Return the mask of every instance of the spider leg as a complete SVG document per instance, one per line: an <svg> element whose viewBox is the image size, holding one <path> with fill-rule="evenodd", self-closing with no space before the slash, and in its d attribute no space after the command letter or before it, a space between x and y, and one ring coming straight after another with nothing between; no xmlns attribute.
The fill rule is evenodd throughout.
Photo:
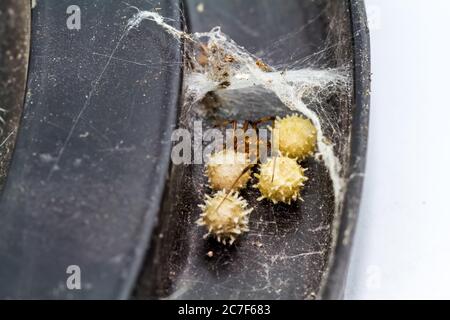
<svg viewBox="0 0 450 320"><path fill-rule="evenodd" d="M236 131L237 131L238 124L236 120L234 120L232 121L233 129L233 146L235 151L237 152L238 144L238 139L236 135Z"/></svg>
<svg viewBox="0 0 450 320"><path fill-rule="evenodd" d="M258 125L264 123L268 122L272 122L274 124L275 119L276 121L276 117L274 116L267 116L262 118L261 118L255 121L254 123Z"/></svg>
<svg viewBox="0 0 450 320"><path fill-rule="evenodd" d="M252 167L252 165L250 164L244 169L240 175L235 181L229 191L224 198L215 209L215 211L217 211L225 201L226 199L227 201L228 197L232 195L235 190L234 189L239 181Z"/></svg>

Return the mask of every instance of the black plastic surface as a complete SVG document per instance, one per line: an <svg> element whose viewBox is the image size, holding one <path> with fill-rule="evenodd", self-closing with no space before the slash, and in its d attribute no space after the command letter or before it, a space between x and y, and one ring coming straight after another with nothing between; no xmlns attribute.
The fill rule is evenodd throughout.
<svg viewBox="0 0 450 320"><path fill-rule="evenodd" d="M336 243L333 256L330 260L329 274L325 279L321 295L323 299L334 299L343 298L353 239L357 221L363 188L368 140L370 113L371 75L370 38L364 0L350 0L350 7L352 28L354 99L352 128L350 146L351 151L348 166L350 168L347 185L347 189L343 205L343 211L337 225Z"/></svg>
<svg viewBox="0 0 450 320"><path fill-rule="evenodd" d="M0 199L0 298L127 298L132 287L156 217L169 163L170 151L170 134L175 123L180 86L181 65L180 44L160 29L148 23L125 34L128 20L137 12L128 5L152 9L158 7L163 15L180 21L178 6L172 6L173 1L121 1L91 0L75 1L81 10L81 30L68 30L66 22L69 16L65 11L74 1L39 0L33 10L32 23L32 48L25 110L17 145L6 185ZM82 290L68 290L66 268L74 264L81 268ZM171 61L165 65L160 61Z"/></svg>

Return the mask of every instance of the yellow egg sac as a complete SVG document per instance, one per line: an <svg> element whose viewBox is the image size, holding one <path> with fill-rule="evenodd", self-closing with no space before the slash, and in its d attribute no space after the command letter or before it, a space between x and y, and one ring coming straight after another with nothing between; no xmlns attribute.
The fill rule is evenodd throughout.
<svg viewBox="0 0 450 320"><path fill-rule="evenodd" d="M251 173L249 169L250 162L247 155L245 153L237 152L233 150L224 150L211 155L207 164L206 173L210 185L213 190L224 190L228 191L232 190L239 190L246 186L251 177Z"/></svg>
<svg viewBox="0 0 450 320"><path fill-rule="evenodd" d="M257 200L261 200L266 198L275 203L281 202L290 204L292 200L297 200L300 196L300 192L308 178L304 175L306 170L299 165L295 160L288 157L281 156L279 157L271 158L265 163L260 165L260 173L255 175L260 180L256 186L261 193L261 197Z"/></svg>
<svg viewBox="0 0 450 320"><path fill-rule="evenodd" d="M273 130L273 138L278 144L278 148L282 155L300 160L302 160L311 155L315 151L317 139L317 130L311 122L310 120L297 115L293 115L282 119L278 117L275 123L275 130Z"/></svg>
<svg viewBox="0 0 450 320"><path fill-rule="evenodd" d="M198 225L206 227L208 231L207 237L210 234L214 235L218 241L224 244L233 244L239 235L249 231L248 224L249 220L249 216L253 209L248 209L248 205L246 201L240 197L237 192L230 194L224 191L220 191L212 197L206 196L205 204L200 206L202 213L200 219L196 220Z"/></svg>

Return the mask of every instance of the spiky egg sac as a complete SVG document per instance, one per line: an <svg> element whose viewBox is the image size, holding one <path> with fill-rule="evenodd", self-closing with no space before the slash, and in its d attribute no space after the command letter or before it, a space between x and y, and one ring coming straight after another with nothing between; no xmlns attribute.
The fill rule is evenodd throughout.
<svg viewBox="0 0 450 320"><path fill-rule="evenodd" d="M283 118L277 118L275 122L275 130L273 130L274 138L278 144L278 148L282 155L300 160L312 155L316 148L317 134L317 130L310 120L297 115L293 115Z"/></svg>
<svg viewBox="0 0 450 320"><path fill-rule="evenodd" d="M251 177L251 173L249 169L250 162L248 156L244 153L226 149L211 155L207 163L206 174L209 180L210 187L214 190L224 190L228 191L235 190L240 190L246 186Z"/></svg>
<svg viewBox="0 0 450 320"><path fill-rule="evenodd" d="M218 192L212 197L206 196L205 204L200 206L202 213L200 219L197 220L197 224L205 227L208 231L207 236L211 234L220 242L224 244L232 244L236 241L237 237L244 233L249 231L248 225L249 221L249 216L253 209L249 209L247 201L240 197L237 191L230 194L223 190Z"/></svg>
<svg viewBox="0 0 450 320"><path fill-rule="evenodd" d="M280 202L291 204L292 201L300 198L300 192L308 178L304 175L306 170L299 165L296 160L285 156L270 158L267 162L260 165L260 173L255 175L259 180L256 186L261 193L261 197L257 200L269 199L276 204Z"/></svg>

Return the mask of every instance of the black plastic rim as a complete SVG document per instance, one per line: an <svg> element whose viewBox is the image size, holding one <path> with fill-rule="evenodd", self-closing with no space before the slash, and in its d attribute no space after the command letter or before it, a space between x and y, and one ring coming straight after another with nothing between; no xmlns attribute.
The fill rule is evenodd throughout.
<svg viewBox="0 0 450 320"><path fill-rule="evenodd" d="M354 67L354 108L351 138L351 153L349 166L352 170L348 182L346 195L343 206L343 211L341 218L337 220L339 224L338 229L339 230L334 254L331 258L328 276L324 280L323 292L320 296L324 299L339 299L343 298L352 245L363 188L364 176L368 141L370 101L371 76L370 53L370 38L364 0L349 0L353 31Z"/></svg>
<svg viewBox="0 0 450 320"><path fill-rule="evenodd" d="M0 106L3 109L0 113L2 120L0 124L0 192L5 182L14 147L24 103L28 64L30 45L30 1L26 0L5 0L0 2Z"/></svg>

